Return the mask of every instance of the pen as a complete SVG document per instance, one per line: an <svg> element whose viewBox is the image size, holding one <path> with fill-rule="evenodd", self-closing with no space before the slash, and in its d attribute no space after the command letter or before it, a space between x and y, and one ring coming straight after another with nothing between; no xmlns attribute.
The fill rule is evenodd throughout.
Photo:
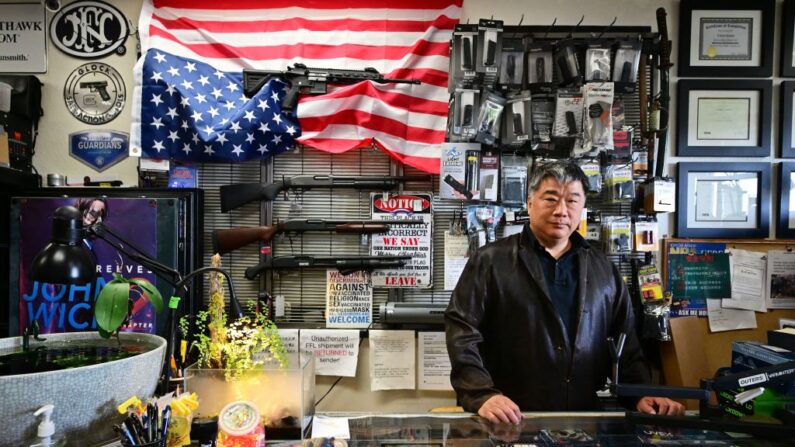
<svg viewBox="0 0 795 447"><path fill-rule="evenodd" d="M136 430L134 420L134 416L131 416L124 420L123 424L126 429L128 434L132 439L132 445L136 445L141 443L141 439Z"/></svg>
<svg viewBox="0 0 795 447"><path fill-rule="evenodd" d="M171 411L171 407L168 405L166 405L163 410L162 415L162 420L160 430L160 435L161 435L160 439L165 439L167 435L168 424L170 419Z"/></svg>
<svg viewBox="0 0 795 447"><path fill-rule="evenodd" d="M157 406L151 403L150 403L148 408L150 412L150 424L149 431L150 437L149 442L154 441L157 437L159 431L158 427L159 421L159 414Z"/></svg>
<svg viewBox="0 0 795 447"><path fill-rule="evenodd" d="M133 433L134 437L137 433L138 441L139 443L144 442L149 442L145 440L146 436L146 432L141 421L137 415L132 415L131 418L135 432Z"/></svg>
<svg viewBox="0 0 795 447"><path fill-rule="evenodd" d="M113 428L116 433L124 440L125 440L127 444L132 445L136 445L133 437L124 425L114 425Z"/></svg>

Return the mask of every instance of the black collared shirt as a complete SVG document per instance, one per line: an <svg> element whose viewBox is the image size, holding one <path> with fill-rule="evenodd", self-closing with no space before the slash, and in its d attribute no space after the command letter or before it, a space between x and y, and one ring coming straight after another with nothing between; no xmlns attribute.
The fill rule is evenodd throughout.
<svg viewBox="0 0 795 447"><path fill-rule="evenodd" d="M579 268L576 253L584 244L584 240L577 232L570 237L571 247L557 260L541 245L537 239L533 238L533 246L537 253L543 270L546 283L552 302L566 329L569 338L573 343L576 332L578 304L577 299Z"/></svg>

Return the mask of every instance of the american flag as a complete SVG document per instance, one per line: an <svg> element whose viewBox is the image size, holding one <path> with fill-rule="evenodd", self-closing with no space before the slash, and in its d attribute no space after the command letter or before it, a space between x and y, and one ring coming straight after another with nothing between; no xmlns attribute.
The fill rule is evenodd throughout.
<svg viewBox="0 0 795 447"><path fill-rule="evenodd" d="M265 158L280 153L296 141L329 152L337 153L373 144L405 164L437 174L448 111L447 73L451 32L460 17L462 0L271 0L144 0L139 26L143 56L136 67L131 149L139 148L146 157L214 161ZM353 85L330 88L326 95L301 97L293 117L279 108L286 89L281 82L271 82L253 99L242 97L242 68L283 71L295 62L314 67L361 70L371 66L388 78L418 79L422 84L379 84L366 81Z"/></svg>

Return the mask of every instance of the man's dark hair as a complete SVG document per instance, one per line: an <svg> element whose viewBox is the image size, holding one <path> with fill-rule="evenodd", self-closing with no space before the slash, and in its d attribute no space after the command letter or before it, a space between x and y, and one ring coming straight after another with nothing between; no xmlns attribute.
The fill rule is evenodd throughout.
<svg viewBox="0 0 795 447"><path fill-rule="evenodd" d="M531 174L529 182L529 192L532 193L536 191L544 179L551 177L561 184L566 184L575 181L579 181L583 187L583 191L588 191L589 185L588 179L580 167L575 162L560 160L537 165Z"/></svg>

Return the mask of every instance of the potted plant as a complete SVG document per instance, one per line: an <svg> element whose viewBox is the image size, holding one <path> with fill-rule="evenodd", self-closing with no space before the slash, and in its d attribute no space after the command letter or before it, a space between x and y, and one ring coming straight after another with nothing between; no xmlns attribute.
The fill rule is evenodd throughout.
<svg viewBox="0 0 795 447"><path fill-rule="evenodd" d="M131 288L135 287L139 288L152 304L156 312L161 312L164 306L162 296L156 287L146 279L128 279L119 274L114 274L114 278L103 287L98 296L94 306L94 312L99 334L104 338L108 338L118 333L118 329L128 320L132 309L133 302L130 296Z"/></svg>
<svg viewBox="0 0 795 447"><path fill-rule="evenodd" d="M197 393L200 402L196 417L215 417L227 403L238 400L252 401L257 405L267 431L273 434L275 429L284 430L285 436L299 436L314 411L314 363L311 357L288 354L283 344L277 326L262 313L251 310L252 316L242 316L228 324L221 276L213 274L210 279L210 299L207 311L202 311L196 316L194 334L190 333L190 319L183 317L179 326L184 338L192 339L190 351L195 354L196 362L185 369L186 389ZM217 266L221 260L214 257L212 265Z"/></svg>

